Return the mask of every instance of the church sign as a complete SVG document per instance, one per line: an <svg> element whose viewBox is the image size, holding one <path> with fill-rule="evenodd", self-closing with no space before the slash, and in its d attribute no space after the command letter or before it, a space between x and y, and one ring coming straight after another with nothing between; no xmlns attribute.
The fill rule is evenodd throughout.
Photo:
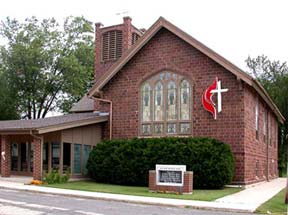
<svg viewBox="0 0 288 215"><path fill-rule="evenodd" d="M212 114L214 119L216 120L217 118L217 113L220 113L222 110L222 94L220 94L228 91L228 89L221 89L221 81L216 77L212 84L205 90L202 96L202 102L204 109L211 113ZM216 109L216 105L212 99L212 98L215 93L217 93L217 107Z"/></svg>
<svg viewBox="0 0 288 215"><path fill-rule="evenodd" d="M184 177L184 173L186 170L186 165L156 165L156 183L157 185L176 186L183 186Z"/></svg>

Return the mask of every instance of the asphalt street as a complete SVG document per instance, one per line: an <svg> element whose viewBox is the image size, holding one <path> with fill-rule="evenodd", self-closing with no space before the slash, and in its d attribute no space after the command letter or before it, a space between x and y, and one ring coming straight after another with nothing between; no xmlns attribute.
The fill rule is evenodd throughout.
<svg viewBox="0 0 288 215"><path fill-rule="evenodd" d="M226 215L242 215L239 213L223 212L207 210L197 210L189 208L181 208L161 206L137 204L109 201L88 199L71 197L66 197L54 195L42 194L11 190L0 189L0 215L57 215L59 214L64 215L135 215L189 215Z"/></svg>

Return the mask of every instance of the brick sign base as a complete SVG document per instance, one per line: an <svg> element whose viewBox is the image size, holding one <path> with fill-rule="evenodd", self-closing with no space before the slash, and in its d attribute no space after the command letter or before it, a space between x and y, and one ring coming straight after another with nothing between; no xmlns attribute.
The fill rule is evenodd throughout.
<svg viewBox="0 0 288 215"><path fill-rule="evenodd" d="M154 170L150 170L149 173L149 191L152 192L167 192L185 194L192 194L193 190L193 173L192 171L188 171L184 172L184 181L183 186L171 186L157 185L156 182L156 171Z"/></svg>

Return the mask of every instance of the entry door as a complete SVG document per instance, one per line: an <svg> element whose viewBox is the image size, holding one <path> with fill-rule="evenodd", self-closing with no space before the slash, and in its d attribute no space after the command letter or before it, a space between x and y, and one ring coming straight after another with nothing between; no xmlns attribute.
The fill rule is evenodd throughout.
<svg viewBox="0 0 288 215"><path fill-rule="evenodd" d="M18 171L18 156L19 158L18 153L18 144L16 143L12 143L11 146L11 171Z"/></svg>
<svg viewBox="0 0 288 215"><path fill-rule="evenodd" d="M63 173L65 173L69 168L70 170L71 171L70 167L71 169L71 144L69 143L63 143Z"/></svg>
<svg viewBox="0 0 288 215"><path fill-rule="evenodd" d="M15 142L11 144L11 171L12 171L17 174L17 173L26 175L30 175L33 171L33 147L31 143L29 142L25 142L19 143Z"/></svg>
<svg viewBox="0 0 288 215"><path fill-rule="evenodd" d="M73 170L73 174L76 175L80 175L81 173L81 144L74 144L74 157L73 161L74 159L73 165L74 163Z"/></svg>
<svg viewBox="0 0 288 215"><path fill-rule="evenodd" d="M29 148L29 144L27 143L21 143L20 146L20 171L25 172L27 172L29 167L29 154L28 152Z"/></svg>

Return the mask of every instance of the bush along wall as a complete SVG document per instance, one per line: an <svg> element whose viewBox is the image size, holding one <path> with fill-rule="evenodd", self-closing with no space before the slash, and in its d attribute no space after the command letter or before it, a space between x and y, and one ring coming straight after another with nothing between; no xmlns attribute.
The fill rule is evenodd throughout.
<svg viewBox="0 0 288 215"><path fill-rule="evenodd" d="M234 171L234 159L229 145L214 139L208 138L190 138L167 137L163 138L152 138L124 140L118 140L104 141L98 144L91 152L87 164L89 176L98 182L124 185L143 186L147 186L149 170L154 170L156 164L171 164L186 165L186 170L194 172L194 188L220 188L227 184L231 183Z"/></svg>

